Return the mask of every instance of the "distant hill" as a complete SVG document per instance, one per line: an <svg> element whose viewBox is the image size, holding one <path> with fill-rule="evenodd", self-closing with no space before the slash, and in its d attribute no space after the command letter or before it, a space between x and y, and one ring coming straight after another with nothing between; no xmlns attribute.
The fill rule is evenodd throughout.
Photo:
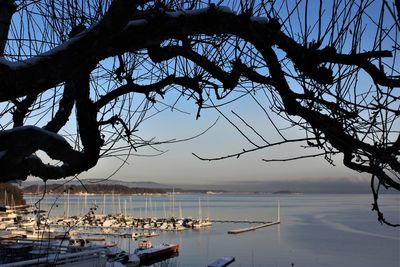
<svg viewBox="0 0 400 267"><path fill-rule="evenodd" d="M81 185L81 182L85 185L96 184L117 185L121 185L126 187L139 188L146 188L167 189L171 189L172 191L173 186L154 182L146 181L125 181L110 179L103 179L94 178L90 179L82 179L81 181L75 180L68 182L68 185ZM21 184L22 187L27 187L31 185L43 184L43 182L39 180L35 181L23 181ZM54 180L56 181L52 181L52 184L64 184L66 180Z"/></svg>
<svg viewBox="0 0 400 267"><path fill-rule="evenodd" d="M115 184L103 184L99 183L93 184L85 184L85 186L73 184L68 184L64 185L53 183L55 184L49 184L45 187L42 185L31 185L23 188L23 192L26 194L42 194L45 189L47 193L61 194L65 192L69 192L72 194L88 193L89 194L112 194L110 193L119 194L164 194L168 192L163 189L150 188L146 188L128 187L123 185Z"/></svg>
<svg viewBox="0 0 400 267"><path fill-rule="evenodd" d="M159 183L148 181L125 181L109 179L108 180L102 179L93 178L91 179L85 179L81 181L86 185L87 184L101 184L118 185L122 185L127 187L148 188L164 188L162 189L169 188L173 189L172 188L171 186ZM75 184L80 184L80 182L78 181L74 181Z"/></svg>
<svg viewBox="0 0 400 267"><path fill-rule="evenodd" d="M192 185L192 186L181 188L174 185L169 185L153 182L143 181L135 182L137 181L128 182L130 181L112 180L110 179L106 180L93 178L95 179L82 179L81 182L73 180L65 184L65 180L56 181L46 185L47 189L47 192L54 193L61 193L69 188L72 194L82 192L89 191L86 193L107 194L111 194L113 189L115 194L128 194L159 193L163 194L170 192L174 189L176 193L206 193L209 189L196 189L197 186ZM36 194L38 191L39 186L39 192L43 192L44 185L43 181L23 181L20 186L24 189L24 193ZM223 190L218 190L221 192L227 192Z"/></svg>
<svg viewBox="0 0 400 267"><path fill-rule="evenodd" d="M107 180L94 178L81 180L83 184L87 185L96 184L119 185L131 188L137 188L160 189L171 192L174 188L176 192L206 193L208 191L215 191L227 193L312 193L370 193L370 181L369 177L365 177L358 179L349 177L345 178L322 178L318 179L278 180L270 180L260 181L250 180L218 182L214 184L171 184L158 183L149 181L137 181ZM26 181L22 182L22 187L39 184L43 185L43 181ZM80 185L80 181L73 180L67 185ZM65 183L65 180L53 181L58 184Z"/></svg>
<svg viewBox="0 0 400 267"><path fill-rule="evenodd" d="M288 190L277 190L279 191L274 191L273 194L298 194L301 192L297 192Z"/></svg>

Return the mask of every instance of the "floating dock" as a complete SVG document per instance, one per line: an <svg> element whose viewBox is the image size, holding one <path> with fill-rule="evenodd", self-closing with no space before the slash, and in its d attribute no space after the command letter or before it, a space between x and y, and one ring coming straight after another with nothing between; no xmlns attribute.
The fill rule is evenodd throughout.
<svg viewBox="0 0 400 267"><path fill-rule="evenodd" d="M228 231L228 234L238 234L247 232L257 230L257 229L266 227L278 224L280 224L281 220L280 215L280 203L278 200L278 217L276 221L269 222L263 223L262 224L250 227L238 229Z"/></svg>
<svg viewBox="0 0 400 267"><path fill-rule="evenodd" d="M262 224L260 225L244 228L239 229L231 230L228 231L228 234L238 234L247 232L257 230L257 229L266 227L278 224L280 224L280 220L272 222Z"/></svg>
<svg viewBox="0 0 400 267"><path fill-rule="evenodd" d="M263 221L249 220L228 220L216 219L212 219L214 220L210 220L210 222L217 223L247 223L252 224L256 223L263 224L268 223L267 221Z"/></svg>

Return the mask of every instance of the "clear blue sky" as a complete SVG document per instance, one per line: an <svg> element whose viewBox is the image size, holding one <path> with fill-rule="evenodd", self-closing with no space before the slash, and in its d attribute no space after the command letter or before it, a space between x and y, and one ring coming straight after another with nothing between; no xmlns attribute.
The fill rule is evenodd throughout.
<svg viewBox="0 0 400 267"><path fill-rule="evenodd" d="M260 159L284 158L302 155L302 153L312 154L312 152L299 147L299 144L288 144L243 155L239 159L233 158L217 161L202 161L194 157L192 152L204 157L216 157L239 152L243 149L248 149L253 147L229 124L223 118L219 118L217 125L201 136L195 139L180 143L163 145L158 148L168 151L164 154L154 157L131 156L126 165L114 175L113 179L118 179L138 181L150 181L166 183L192 183L196 184L250 180L265 181L274 180L311 179L328 178L359 177L361 175L342 166L340 156L335 159L336 167L332 166L321 157L288 162L281 162L265 163ZM182 139L196 135L209 127L218 117L217 111L205 110L199 120L195 120L196 110L195 105L187 105L183 108L191 114L167 111L143 124L138 133L143 136L152 137L157 136L157 140ZM277 137L271 126L259 109L248 103L240 106L230 106L227 110L231 108L240 114L259 129L269 140L273 140ZM120 165L121 161L117 159L105 159L100 161L97 167L81 175L82 178L104 178L111 174ZM289 136L302 137L302 132L294 129L289 131ZM140 149L137 154L155 154L152 150Z"/></svg>

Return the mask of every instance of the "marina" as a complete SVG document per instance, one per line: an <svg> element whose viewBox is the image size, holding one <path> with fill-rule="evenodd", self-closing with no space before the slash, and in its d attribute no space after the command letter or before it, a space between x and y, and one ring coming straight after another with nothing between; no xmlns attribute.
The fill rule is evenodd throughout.
<svg viewBox="0 0 400 267"><path fill-rule="evenodd" d="M353 207L369 204L369 195L219 195L208 196L209 206L206 200L203 201L202 214L204 219L209 218L213 226L198 228L184 228L184 230L163 230L163 219L171 219L172 214L170 196L151 197L151 206L149 196L115 196L115 201L105 201L106 214L111 216L103 216L103 196L86 196L88 213L95 202L99 207L83 220L71 219L63 223L57 221L65 216L68 199L66 195L58 198L48 195L36 207L41 210L51 210L50 215L41 212L39 217L43 223L53 222L47 229L56 233L65 229L69 232L63 243L67 245L71 240L77 243L84 242L85 246L106 245L114 245L127 253L119 254L122 259L133 255L141 240L150 240L155 247L161 244L179 244L179 254L163 260L170 261L172 266L185 266L204 267L225 255L233 256L236 260L228 266L251 266L253 261L255 266L290 266L291 262L311 267L348 265L338 255L349 253L360 246L359 239L364 240L362 247L357 253L367 260L362 262L364 267L371 267L379 262L363 251L377 250L385 257L383 261L385 266L395 266L397 261L393 256L399 241L394 238L390 229L379 227L370 215L368 208L361 210ZM182 203L175 206L176 222L182 213L182 218L189 217L196 221L199 213L198 194L183 194L174 196L176 203ZM70 195L69 218L85 216L83 209L85 202L85 196ZM281 223L274 226L262 228L237 235L228 233L229 230L241 229L277 220L277 202L281 202ZM397 206L398 198L389 195L385 205L393 216L397 216L398 212ZM156 232L158 236L147 238L133 238L132 233L139 235L145 231ZM377 239L389 246L384 251L367 240ZM149 219L160 222L157 229L151 229L151 225L141 224ZM27 204L34 206L39 197L26 196ZM329 243L319 243L319 237L322 233L329 236ZM360 266L360 258L352 258L352 266ZM121 205L122 214L126 214L126 226L119 212L119 202ZM93 218L91 222L100 226L85 226L84 221L89 222L88 218ZM138 227L130 225L130 218L134 218L133 223L140 222ZM380 230L380 235L372 237L369 233ZM21 220L25 226L29 226L29 220ZM312 258L318 259L318 264L308 261ZM98 238L104 241L91 241L92 238ZM355 203L347 207L342 203ZM23 216L35 218L31 213ZM60 239L51 239L52 242L60 242ZM107 227L99 224L106 222ZM336 247L337 242L344 244ZM109 200L113 197L109 196L105 200ZM147 218L145 219L147 203ZM58 208L53 204L58 202ZM115 225L109 224L114 220ZM125 213L125 199L127 208ZM334 255L329 257L320 255ZM87 241L78 241L83 238ZM112 211L118 211L115 215Z"/></svg>
<svg viewBox="0 0 400 267"><path fill-rule="evenodd" d="M216 223L220 224L257 223L261 220L225 219L211 220L208 207L205 213L199 197L198 201L197 218L183 215L181 202L179 205L179 212L175 212L175 199L173 195L169 217L157 217L154 207L157 202L150 197L145 199L143 214L139 209L139 217L134 216L133 212L128 207L127 196L122 196L124 205L121 209L121 195L116 202L116 196L112 195L113 203L118 203L109 210L117 213L106 213L106 197L103 195L103 203L97 204L98 195L89 198L96 198L95 202L88 200L88 195L71 195L67 192L62 203L62 213L51 215L46 210L46 204L39 207L34 205L31 198L31 204L17 209L9 205L1 215L4 231L0 233L0 245L6 253L0 257L1 263L27 266L36 260L41 265L45 258L50 258L49 264L55 264L56 255L63 255L61 264L73 263L76 258L74 253L83 253L89 250L99 257L105 258L106 263L117 260L126 266L134 266L134 262L138 261L143 265L149 265L179 256L180 243L169 244L164 242L154 247L149 239L157 239L163 232L177 233L183 231L208 231ZM110 241L113 239L130 239L138 242L135 249L135 245L130 245L127 251L119 247L118 242ZM27 250L27 254L22 257L13 256L12 247L22 247ZM36 249L38 242L45 242L47 241L46 249ZM164 215L167 215L165 202L162 203ZM98 253L94 253L95 249L103 251ZM129 259L137 258L128 264ZM59 249L49 249L54 246ZM88 260L99 261L93 258ZM133 201L132 196L128 200ZM96 266L100 266L98 261Z"/></svg>

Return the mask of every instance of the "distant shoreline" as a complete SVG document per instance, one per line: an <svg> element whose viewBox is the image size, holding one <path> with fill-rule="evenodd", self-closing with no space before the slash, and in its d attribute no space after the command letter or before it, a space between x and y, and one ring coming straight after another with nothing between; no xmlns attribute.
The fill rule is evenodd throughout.
<svg viewBox="0 0 400 267"><path fill-rule="evenodd" d="M140 195L147 196L145 195L156 196L161 196L172 195L169 193L160 194L142 193L133 194L117 193L112 194L108 193L90 193L86 194L74 193L70 193L70 196L101 196L105 195L106 196L110 196L115 195L113 196L124 195L135 195L142 196ZM57 193L47 192L46 195L55 196L57 196L61 194L66 195L69 193ZM40 196L44 194L42 193L24 193L24 195L33 196ZM179 193L174 193L177 194L181 194Z"/></svg>
<svg viewBox="0 0 400 267"><path fill-rule="evenodd" d="M197 191L195 190L187 190L183 191L174 191L176 192L169 191L162 193L152 193L148 192L140 193L120 193L116 192L112 193L106 192L108 193L96 193L74 192L70 192L69 195L72 196L114 196L120 195L129 196L161 196L182 195L191 194L214 195L302 195L305 193L299 192L284 191L270 192L264 192L242 191L223 191L225 192L217 191L210 191L204 192L204 190ZM46 192L46 195L53 196L68 195L68 192ZM25 192L22 194L29 196L42 196L43 192L39 193L29 192ZM147 188L142 188L145 190Z"/></svg>
<svg viewBox="0 0 400 267"><path fill-rule="evenodd" d="M60 181L52 181L52 183L65 188L72 185L78 186L83 184L86 187L93 185L105 185L116 186L121 185L130 188L153 189L158 189L164 192L172 192L175 188L175 192L179 192L184 193L188 192L195 193L202 193L213 192L226 194L227 193L276 194L294 194L298 193L305 194L371 194L370 181L367 179L356 180L344 177L346 178L331 178L312 180L313 179L293 180L275 180L255 181L251 180L245 181L228 182L224 183L219 182L208 184L190 184L190 178L187 184L183 183L177 183L173 184L148 181L139 181L133 178L124 180L91 178L79 180L71 180L65 185ZM20 187L26 187L34 185L44 185L43 181L23 181ZM382 193L394 193L390 191L382 190ZM97 193L97 191L89 191L89 193ZM110 191L103 193L112 193ZM84 193L86 190L82 190Z"/></svg>
<svg viewBox="0 0 400 267"><path fill-rule="evenodd" d="M294 184L290 185L270 186L267 184L260 184L255 188L248 188L250 185L237 186L233 187L230 185L175 185L161 184L153 182L128 182L116 180L111 180L100 182L94 179L89 180L82 180L80 184L76 181L65 184L56 183L48 184L44 187L44 183L22 183L21 189L27 194L35 194L42 195L45 187L47 194L52 194L57 195L70 192L70 195L89 195L93 194L98 195L115 195L119 194L124 195L147 195L158 196L171 195L173 191L176 194L197 194L220 195L237 194L241 195L250 194L264 195L275 194L297 195L302 194L370 194L370 188L366 185L359 184L358 190L349 190L346 186L336 189L329 186L318 188L312 187L312 184L306 189L299 187ZM396 192L388 190L381 190L381 194L396 194Z"/></svg>

